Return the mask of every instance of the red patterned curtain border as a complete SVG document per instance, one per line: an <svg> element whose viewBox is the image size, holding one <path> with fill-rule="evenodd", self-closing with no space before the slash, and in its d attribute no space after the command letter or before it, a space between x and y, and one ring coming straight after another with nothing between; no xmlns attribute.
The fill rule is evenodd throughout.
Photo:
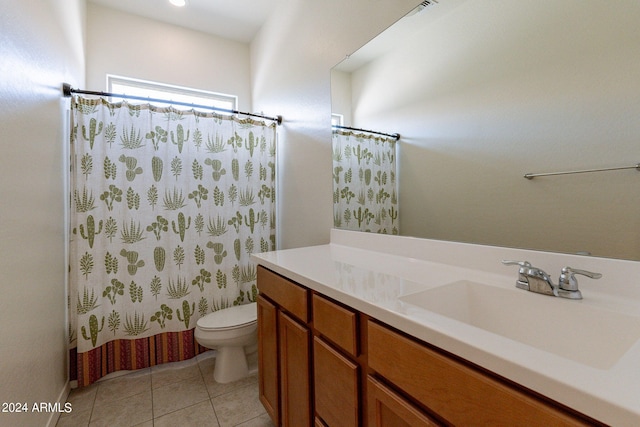
<svg viewBox="0 0 640 427"><path fill-rule="evenodd" d="M150 337L132 340L126 340L122 339L111 341L86 353L77 353L76 348L70 349L70 381L77 380L78 387L83 387L91 384L108 374L123 370L135 370L166 363L188 360L209 349L198 344L194 337L194 329L180 332L167 332Z"/></svg>

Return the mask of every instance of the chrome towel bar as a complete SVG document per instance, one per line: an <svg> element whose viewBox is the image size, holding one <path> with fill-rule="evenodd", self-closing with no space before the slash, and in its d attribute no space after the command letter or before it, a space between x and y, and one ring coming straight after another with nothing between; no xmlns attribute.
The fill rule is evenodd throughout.
<svg viewBox="0 0 640 427"><path fill-rule="evenodd" d="M547 176L561 175L574 174L607 171L633 169L640 171L640 163L631 166L621 167L617 167L594 169L581 170L571 171L558 172L542 173L535 173L537 174L529 173L525 174L523 177L530 180L536 177Z"/></svg>

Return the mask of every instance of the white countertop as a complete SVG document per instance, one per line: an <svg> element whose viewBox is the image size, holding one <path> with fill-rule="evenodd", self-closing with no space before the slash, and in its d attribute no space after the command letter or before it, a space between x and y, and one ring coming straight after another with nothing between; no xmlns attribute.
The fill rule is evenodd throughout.
<svg viewBox="0 0 640 427"><path fill-rule="evenodd" d="M534 298L547 298L550 304L581 304L630 316L640 322L640 262L561 254L337 230L331 230L331 244L270 252L252 255L256 262L298 283L352 307L391 326L461 357L605 423L617 426L640 426L640 340L636 341L609 365L593 367L558 355L409 304L399 297L462 280L466 280L523 293ZM507 267L500 264L503 259L526 260L549 273L555 280L564 265L604 274L601 280L579 279L584 300L576 301L539 295L516 289L517 267ZM597 328L585 323L586 333ZM536 319L531 319L532 328L536 326ZM621 331L611 330L612 337Z"/></svg>

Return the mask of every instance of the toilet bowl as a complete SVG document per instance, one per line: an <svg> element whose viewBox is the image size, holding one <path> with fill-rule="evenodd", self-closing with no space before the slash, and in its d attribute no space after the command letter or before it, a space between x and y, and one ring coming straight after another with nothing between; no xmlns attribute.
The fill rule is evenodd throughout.
<svg viewBox="0 0 640 427"><path fill-rule="evenodd" d="M248 375L247 353L256 349L257 343L257 303L253 303L231 307L208 314L197 321L195 332L195 340L204 347L216 350L216 360L214 370L214 380L219 383L226 383L238 380Z"/></svg>

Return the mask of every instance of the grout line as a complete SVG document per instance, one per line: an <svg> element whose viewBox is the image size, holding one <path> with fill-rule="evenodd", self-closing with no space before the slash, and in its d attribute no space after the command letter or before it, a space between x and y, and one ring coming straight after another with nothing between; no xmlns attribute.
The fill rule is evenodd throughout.
<svg viewBox="0 0 640 427"><path fill-rule="evenodd" d="M152 427L155 426L155 422L154 401L154 396L153 377L154 377L153 372L150 367L149 372L150 377L151 399L151 412L152 420L151 418Z"/></svg>
<svg viewBox="0 0 640 427"><path fill-rule="evenodd" d="M91 422L93 415L96 402L98 394L98 390L99 386L97 382L93 384L95 384L95 392L92 404L91 404L89 420L88 419L87 427L91 424Z"/></svg>
<svg viewBox="0 0 640 427"><path fill-rule="evenodd" d="M200 372L203 381L207 390L207 394L209 398L208 400L211 407L213 411L216 421L218 427L220 427L220 420L219 420L217 412L213 403L212 398L209 392L209 387L207 386L207 382L205 377L205 373L203 367L201 366L200 359L198 362L198 368Z"/></svg>
<svg viewBox="0 0 640 427"><path fill-rule="evenodd" d="M212 398L210 398L209 401L210 404L214 413L214 415L216 419L217 426L220 427L220 421L216 410L214 405L212 401Z"/></svg>

